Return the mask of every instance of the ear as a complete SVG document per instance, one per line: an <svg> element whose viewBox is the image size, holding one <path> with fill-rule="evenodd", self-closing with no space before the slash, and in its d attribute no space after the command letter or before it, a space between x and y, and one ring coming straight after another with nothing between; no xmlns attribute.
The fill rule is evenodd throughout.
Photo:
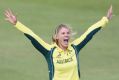
<svg viewBox="0 0 119 80"><path fill-rule="evenodd" d="M57 35L55 34L54 36L53 34L53 38L54 40L58 39Z"/></svg>
<svg viewBox="0 0 119 80"><path fill-rule="evenodd" d="M55 39L58 39L58 36L56 35L54 35Z"/></svg>

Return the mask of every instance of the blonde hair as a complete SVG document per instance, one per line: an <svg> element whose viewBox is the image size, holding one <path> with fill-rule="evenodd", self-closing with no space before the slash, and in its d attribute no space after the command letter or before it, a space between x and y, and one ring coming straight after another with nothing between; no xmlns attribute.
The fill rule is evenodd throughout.
<svg viewBox="0 0 119 80"><path fill-rule="evenodd" d="M58 40L56 38L57 35L62 28L65 28L69 30L71 34L72 32L72 30L69 25L65 24L62 24L58 25L58 27L56 27L55 31L52 37L52 39L53 43L54 43L58 44Z"/></svg>

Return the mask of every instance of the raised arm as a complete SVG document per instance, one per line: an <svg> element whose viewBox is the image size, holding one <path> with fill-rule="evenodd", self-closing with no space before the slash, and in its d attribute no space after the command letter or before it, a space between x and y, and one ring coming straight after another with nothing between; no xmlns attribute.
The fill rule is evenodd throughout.
<svg viewBox="0 0 119 80"><path fill-rule="evenodd" d="M107 13L107 16L102 18L102 19L90 27L88 29L83 35L80 35L82 36L72 42L72 45L73 43L76 47L76 48L78 51L79 53L80 49L81 49L91 40L94 35L95 34L108 23L108 20L111 20L112 16L112 7L111 5Z"/></svg>
<svg viewBox="0 0 119 80"><path fill-rule="evenodd" d="M27 38L30 39L35 48L37 49L42 53L43 53L44 56L46 52L47 53L51 48L50 45L45 42L33 32L27 27L18 21L17 22L17 17L15 16L11 10L6 10L4 14L5 14L6 18L5 20L6 20L12 24L19 30L24 33Z"/></svg>

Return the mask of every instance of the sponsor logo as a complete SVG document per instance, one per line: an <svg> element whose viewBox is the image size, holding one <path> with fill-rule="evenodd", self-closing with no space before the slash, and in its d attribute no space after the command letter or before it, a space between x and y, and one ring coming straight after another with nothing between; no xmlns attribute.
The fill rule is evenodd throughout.
<svg viewBox="0 0 119 80"><path fill-rule="evenodd" d="M57 60L58 65L59 64L63 64L65 63L72 62L73 61L72 57L70 58L59 60Z"/></svg>

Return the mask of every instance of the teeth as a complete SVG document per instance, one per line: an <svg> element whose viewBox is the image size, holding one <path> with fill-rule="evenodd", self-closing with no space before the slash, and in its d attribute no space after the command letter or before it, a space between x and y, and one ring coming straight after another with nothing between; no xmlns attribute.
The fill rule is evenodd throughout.
<svg viewBox="0 0 119 80"><path fill-rule="evenodd" d="M68 42L68 39L64 39L64 41Z"/></svg>

